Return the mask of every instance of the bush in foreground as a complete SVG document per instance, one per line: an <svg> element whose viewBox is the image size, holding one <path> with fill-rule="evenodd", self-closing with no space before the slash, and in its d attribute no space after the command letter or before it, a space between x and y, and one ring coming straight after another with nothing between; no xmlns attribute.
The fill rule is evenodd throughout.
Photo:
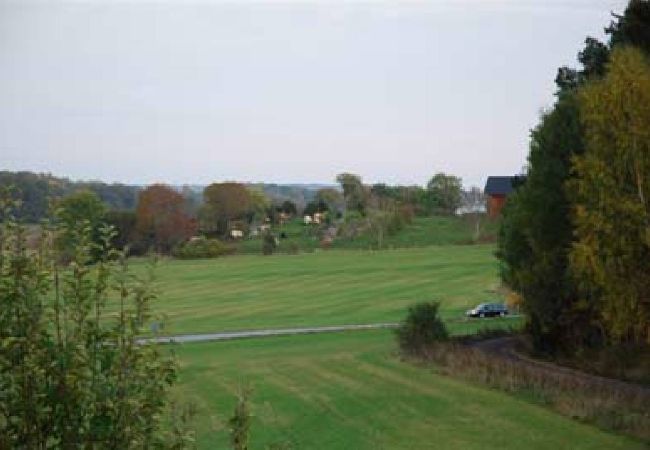
<svg viewBox="0 0 650 450"><path fill-rule="evenodd" d="M406 353L413 354L420 353L436 342L447 340L448 334L446 327L439 315L439 302L424 302L409 307L408 314L405 320L396 331L399 345L401 350Z"/></svg>
<svg viewBox="0 0 650 450"><path fill-rule="evenodd" d="M138 449L151 448L183 448L193 436L183 431L181 422L174 423L170 430L163 421L171 406L166 396L176 377L176 362L155 344L140 345L137 340L143 326L151 319L150 304L155 297L148 278L135 278L129 271L124 257L110 249L112 234L108 228L102 231L99 246L91 240L92 229L88 222L77 224L75 229L49 230L44 227L36 250L28 250L25 243L26 229L8 219L0 227L0 448L44 449L49 448ZM60 259L54 237L63 232L71 233L70 262L66 267L57 264ZM109 296L116 298L120 306L116 313L108 313L106 306Z"/></svg>
<svg viewBox="0 0 650 450"><path fill-rule="evenodd" d="M176 247L172 253L174 257L182 259L214 258L234 253L235 248L224 243L216 239L201 238L195 238Z"/></svg>

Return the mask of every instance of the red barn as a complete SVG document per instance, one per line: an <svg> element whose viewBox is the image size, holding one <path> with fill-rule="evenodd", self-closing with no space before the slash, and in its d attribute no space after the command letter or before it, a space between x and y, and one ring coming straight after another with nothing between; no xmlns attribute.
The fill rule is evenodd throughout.
<svg viewBox="0 0 650 450"><path fill-rule="evenodd" d="M498 217L505 203L507 196L513 192L517 177L509 176L490 176L487 180L484 192L487 197L487 212L489 217L494 218Z"/></svg>

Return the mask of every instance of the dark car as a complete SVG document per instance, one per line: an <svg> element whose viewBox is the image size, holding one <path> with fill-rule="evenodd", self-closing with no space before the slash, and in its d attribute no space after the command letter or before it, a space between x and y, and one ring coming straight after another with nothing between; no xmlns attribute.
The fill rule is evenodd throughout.
<svg viewBox="0 0 650 450"><path fill-rule="evenodd" d="M509 312L506 306L502 304L492 303L482 303L477 306L473 309L467 311L465 316L472 317L487 317L500 316L502 317L508 314Z"/></svg>

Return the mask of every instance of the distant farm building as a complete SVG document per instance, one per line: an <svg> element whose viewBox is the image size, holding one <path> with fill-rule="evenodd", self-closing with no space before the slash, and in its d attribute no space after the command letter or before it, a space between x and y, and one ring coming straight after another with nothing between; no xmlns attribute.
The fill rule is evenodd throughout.
<svg viewBox="0 0 650 450"><path fill-rule="evenodd" d="M489 217L494 218L499 216L508 196L512 193L517 183L517 177L513 176L490 176L487 180L484 192L487 198L487 212Z"/></svg>

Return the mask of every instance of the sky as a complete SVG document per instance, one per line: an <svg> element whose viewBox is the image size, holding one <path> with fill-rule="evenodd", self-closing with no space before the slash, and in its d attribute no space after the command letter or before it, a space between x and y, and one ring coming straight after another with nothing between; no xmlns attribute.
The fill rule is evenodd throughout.
<svg viewBox="0 0 650 450"><path fill-rule="evenodd" d="M465 186L482 186L488 175L518 174L526 163L530 130L538 123L540 113L554 103L554 79L558 66L576 66L576 55L588 35L602 39L612 11L623 12L626 0L456 0L359 2L341 1L315 2L149 0L113 1L0 0L0 170L31 170L79 179L144 184L155 182L201 184L226 180L291 183L333 183L337 172L359 173L366 182L422 184L440 170L461 177Z"/></svg>

